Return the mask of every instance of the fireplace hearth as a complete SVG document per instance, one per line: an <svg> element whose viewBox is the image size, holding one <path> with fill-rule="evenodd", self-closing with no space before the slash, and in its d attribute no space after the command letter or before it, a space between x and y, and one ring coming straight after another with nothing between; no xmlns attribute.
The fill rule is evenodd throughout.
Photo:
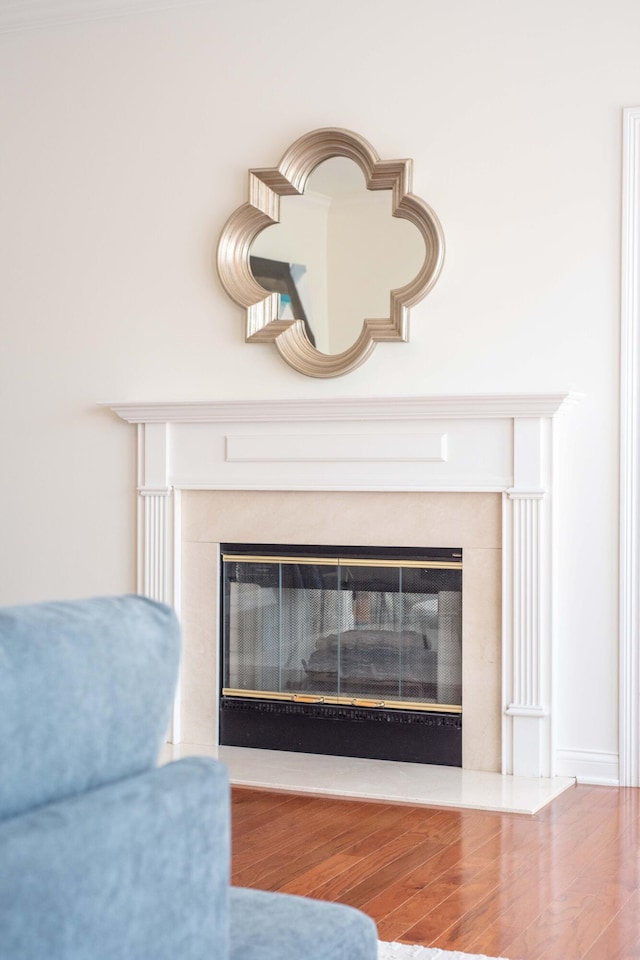
<svg viewBox="0 0 640 960"><path fill-rule="evenodd" d="M220 742L224 745L454 765L462 764L462 548L429 550L401 547L228 544L221 546L222 584Z"/></svg>

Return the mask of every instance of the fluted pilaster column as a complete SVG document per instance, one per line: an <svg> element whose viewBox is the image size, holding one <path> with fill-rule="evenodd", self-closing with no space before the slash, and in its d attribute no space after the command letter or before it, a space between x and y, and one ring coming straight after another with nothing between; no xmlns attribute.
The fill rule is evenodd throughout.
<svg viewBox="0 0 640 960"><path fill-rule="evenodd" d="M546 663L546 627L542 601L542 592L545 578L543 568L542 533L543 491L510 491L506 494L511 503L511 530L513 557L511 592L511 698L505 713L512 721L513 758L511 764L513 774L527 776L549 776L549 757L544 743L547 735L545 721L549 714L546 698L544 670Z"/></svg>
<svg viewBox="0 0 640 960"><path fill-rule="evenodd" d="M503 764L506 772L524 776L552 776L550 711L551 687L551 558L550 497L546 489L550 478L550 424L541 419L528 419L514 422L514 486L506 491L503 534L504 546L509 562L505 563L503 631L505 714Z"/></svg>
<svg viewBox="0 0 640 960"><path fill-rule="evenodd" d="M172 495L171 487L160 490L152 490L143 487L139 489L141 505L141 522L143 530L143 548L139 572L138 592L155 600L169 604L173 603L173 564Z"/></svg>
<svg viewBox="0 0 640 960"><path fill-rule="evenodd" d="M177 536L176 525L179 513L176 507L173 487L170 481L170 423L146 424L138 425L138 564L137 589L139 593L151 599L178 607L177 582L178 557L175 548ZM172 742L180 742L180 701L181 693L179 680L175 698L171 727L167 738Z"/></svg>

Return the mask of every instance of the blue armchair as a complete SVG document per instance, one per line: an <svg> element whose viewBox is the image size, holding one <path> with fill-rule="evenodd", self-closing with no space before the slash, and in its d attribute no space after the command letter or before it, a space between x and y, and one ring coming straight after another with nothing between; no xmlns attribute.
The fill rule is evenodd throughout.
<svg viewBox="0 0 640 960"><path fill-rule="evenodd" d="M0 610L0 960L304 960L376 960L376 927L366 915L345 906L229 886L229 788L224 766L207 758L188 758L157 768L157 757L168 723L179 660L179 627L170 608L136 596L31 605Z"/></svg>

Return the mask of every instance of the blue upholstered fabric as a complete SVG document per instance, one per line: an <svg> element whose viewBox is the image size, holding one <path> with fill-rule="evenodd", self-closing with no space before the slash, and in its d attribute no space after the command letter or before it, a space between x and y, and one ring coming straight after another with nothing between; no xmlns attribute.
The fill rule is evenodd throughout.
<svg viewBox="0 0 640 960"><path fill-rule="evenodd" d="M229 805L227 773L218 761L192 757L155 769L154 763L167 726L179 660L179 632L176 617L168 607L134 596L0 609L0 960L376 960L376 928L366 915L346 907L256 891L229 890Z"/></svg>
<svg viewBox="0 0 640 960"><path fill-rule="evenodd" d="M227 818L220 813L228 808L228 788L225 770L220 763L202 758L190 758L0 822L0 957L4 960L212 960L226 957L229 841Z"/></svg>
<svg viewBox="0 0 640 960"><path fill-rule="evenodd" d="M317 960L375 960L377 953L377 931L373 921L359 911L349 907L300 897L232 887L230 898L231 939L229 960Z"/></svg>
<svg viewBox="0 0 640 960"><path fill-rule="evenodd" d="M155 764L168 724L179 659L180 640L177 619L172 609L138 596L129 596L20 606L0 610L0 818L149 769Z"/></svg>

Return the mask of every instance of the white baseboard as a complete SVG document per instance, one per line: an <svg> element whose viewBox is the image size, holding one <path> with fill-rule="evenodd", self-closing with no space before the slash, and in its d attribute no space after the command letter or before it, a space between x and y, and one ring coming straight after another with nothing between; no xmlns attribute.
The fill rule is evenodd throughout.
<svg viewBox="0 0 640 960"><path fill-rule="evenodd" d="M556 776L575 777L579 783L596 785L619 786L619 757L617 753L610 753L602 751L570 750L559 749L556 753Z"/></svg>

